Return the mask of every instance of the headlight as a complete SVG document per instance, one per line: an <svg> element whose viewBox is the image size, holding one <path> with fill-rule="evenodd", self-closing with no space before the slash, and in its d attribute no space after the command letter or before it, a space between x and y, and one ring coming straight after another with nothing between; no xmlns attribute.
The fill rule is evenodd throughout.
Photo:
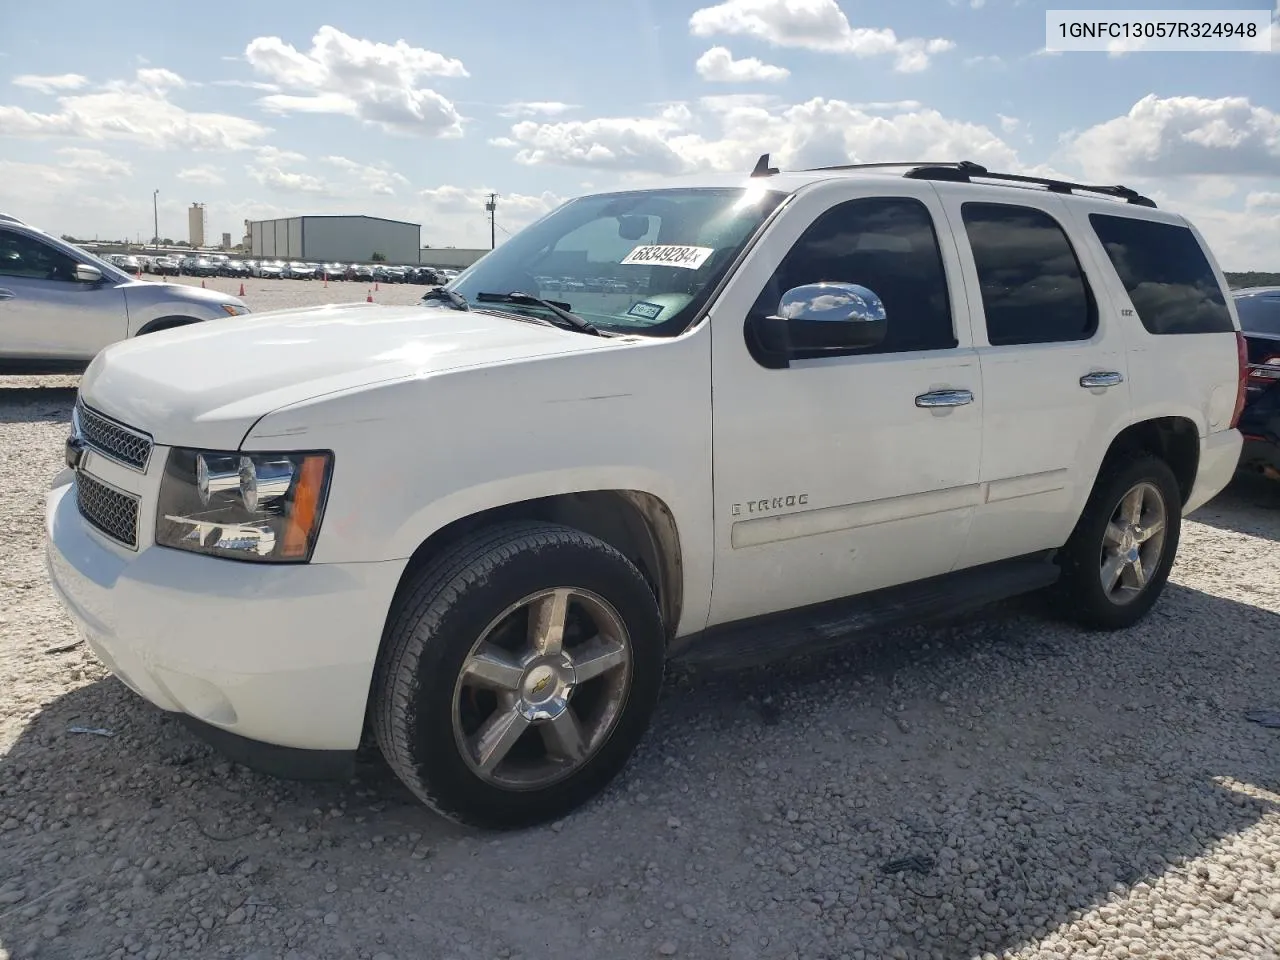
<svg viewBox="0 0 1280 960"><path fill-rule="evenodd" d="M156 544L222 557L263 562L309 562L324 512L333 460L331 452L281 453L232 453L175 448L170 451L161 482L157 512Z"/></svg>
<svg viewBox="0 0 1280 960"><path fill-rule="evenodd" d="M229 315L234 316L246 314L251 312L247 306L228 304L222 304L222 309Z"/></svg>

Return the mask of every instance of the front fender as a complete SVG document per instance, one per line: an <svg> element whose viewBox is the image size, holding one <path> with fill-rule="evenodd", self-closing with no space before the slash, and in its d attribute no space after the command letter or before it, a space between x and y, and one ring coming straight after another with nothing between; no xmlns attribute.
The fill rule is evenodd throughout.
<svg viewBox="0 0 1280 960"><path fill-rule="evenodd" d="M129 318L129 337L137 336L146 328L162 320L204 321L228 316L222 305L227 300L220 298L192 296L185 285L145 281L124 287Z"/></svg>

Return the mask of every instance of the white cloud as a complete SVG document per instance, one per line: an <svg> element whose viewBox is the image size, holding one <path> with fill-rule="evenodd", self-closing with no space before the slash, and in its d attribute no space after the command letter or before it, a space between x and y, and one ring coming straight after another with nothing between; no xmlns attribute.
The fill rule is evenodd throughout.
<svg viewBox="0 0 1280 960"><path fill-rule="evenodd" d="M1280 191L1261 191L1248 194L1246 198L1246 208L1250 210L1265 209L1275 209L1280 211Z"/></svg>
<svg viewBox="0 0 1280 960"><path fill-rule="evenodd" d="M735 60L730 50L722 46L717 46L709 49L699 57L695 64L696 71L703 79L712 82L780 82L790 77L790 71L785 68L767 64L756 58L747 58Z"/></svg>
<svg viewBox="0 0 1280 960"><path fill-rule="evenodd" d="M499 116L506 118L513 118L537 116L557 116L579 108L578 105L554 101L526 101L507 104L500 109Z"/></svg>
<svg viewBox="0 0 1280 960"><path fill-rule="evenodd" d="M210 165L202 165L181 170L176 174L177 178L186 182L198 185L211 186L222 185L225 181L220 169Z"/></svg>
<svg viewBox="0 0 1280 960"><path fill-rule="evenodd" d="M1198 97L1159 97L1153 94L1140 99L1127 114L1097 125L1068 139L1065 153L1094 179L1114 181L1127 177L1159 177L1202 175L1275 177L1280 174L1280 113L1252 104L1247 97L1202 98Z"/></svg>
<svg viewBox="0 0 1280 960"><path fill-rule="evenodd" d="M262 186L278 191L321 194L328 194L331 189L328 183L313 175L292 171L288 171L272 164L254 164L246 167L249 176Z"/></svg>
<svg viewBox="0 0 1280 960"><path fill-rule="evenodd" d="M999 55L976 55L963 59L963 65L970 68L979 67L998 68L1004 66L1004 61Z"/></svg>
<svg viewBox="0 0 1280 960"><path fill-rule="evenodd" d="M260 101L264 107L276 113L299 112L330 113L353 117L388 131L452 138L462 135L462 118L452 102L434 90L418 85L424 77L468 77L461 61L397 40L393 45L352 37L327 24L315 33L310 51L302 53L278 37L257 37L246 46L245 57L255 70L292 94L271 95Z"/></svg>
<svg viewBox="0 0 1280 960"><path fill-rule="evenodd" d="M102 151L94 149L69 147L56 150L57 155L61 160L59 165L65 169L100 178L114 178L130 176L133 171L129 163L110 156Z"/></svg>
<svg viewBox="0 0 1280 960"><path fill-rule="evenodd" d="M50 94L62 91L71 91L79 89L88 84L88 79L82 75L69 73L57 75L20 75L15 77L12 82L16 86L34 90L43 93Z"/></svg>
<svg viewBox="0 0 1280 960"><path fill-rule="evenodd" d="M162 68L143 68L136 72L137 83L149 89L160 91L172 88L179 88L187 86L187 82L179 75L172 71Z"/></svg>
<svg viewBox="0 0 1280 960"><path fill-rule="evenodd" d="M893 30L853 27L835 0L725 0L719 4L697 10L691 16L689 24L693 36L704 37L717 35L744 36L765 41L776 46L800 48L823 52L851 54L858 57L893 56L895 71L914 72L927 68L930 57L955 48L952 41L940 38L899 38Z"/></svg>
<svg viewBox="0 0 1280 960"><path fill-rule="evenodd" d="M278 84L256 81L233 80L220 80L212 81L211 85L215 86L247 89L270 93L279 93L281 89Z"/></svg>
<svg viewBox="0 0 1280 960"><path fill-rule="evenodd" d="M1018 118L997 114L1002 131L1006 133L1012 133L1018 129L1020 122Z"/></svg>
<svg viewBox="0 0 1280 960"><path fill-rule="evenodd" d="M488 188L469 188L449 185L419 190L417 211L423 221L423 243L439 246L445 236L464 245L487 247L489 242L488 214L485 210L485 204L491 192L499 192ZM499 238L515 232L563 203L565 199L549 191L538 194L499 193L496 212Z"/></svg>
<svg viewBox="0 0 1280 960"><path fill-rule="evenodd" d="M692 109L686 104L668 105L658 116L603 118L545 123L526 121L513 126L506 141L514 147L516 162L596 168L625 173L677 174L696 171L746 171L764 149L768 149L776 163L792 168L841 163L932 156L964 158L1007 170L1017 165L1016 152L985 126L952 120L910 101L901 110L887 104L866 105L818 98L792 106L741 98L705 98ZM890 108L889 116L870 107Z"/></svg>
<svg viewBox="0 0 1280 960"><path fill-rule="evenodd" d="M276 191L290 193L328 194L332 192L330 184L320 177L286 168L307 159L304 155L270 146L266 146L257 151L255 162L244 167L250 178L263 186Z"/></svg>
<svg viewBox="0 0 1280 960"><path fill-rule="evenodd" d="M395 194L395 187L407 185L409 181L403 176L386 165L372 165L362 164L341 156L326 156L324 162L345 172L373 194L390 196Z"/></svg>
<svg viewBox="0 0 1280 960"><path fill-rule="evenodd" d="M99 92L59 96L56 112L40 113L13 106L0 105L0 135L27 138L65 137L98 141L117 140L134 142L154 149L209 150L243 150L268 133L268 128L254 121L226 114L189 112L169 100L169 90L182 85L182 79L169 70L139 69L133 81L112 81Z"/></svg>

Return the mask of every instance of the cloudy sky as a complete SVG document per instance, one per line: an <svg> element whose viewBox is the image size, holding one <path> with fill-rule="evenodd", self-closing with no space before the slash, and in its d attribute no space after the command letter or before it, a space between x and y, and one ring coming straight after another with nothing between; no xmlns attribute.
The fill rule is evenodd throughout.
<svg viewBox="0 0 1280 960"><path fill-rule="evenodd" d="M421 222L424 245L487 246L486 193L499 193L499 240L567 197L643 175L748 169L761 152L790 167L847 161L971 159L1004 170L1040 171L1136 186L1200 224L1228 270L1280 269L1280 26L1271 53L1045 53L1045 10L1065 5L1031 0L727 0L709 5L681 0L565 0L535 4L514 0L257 3L221 0L213 5L139 2L50 15L51 6L0 3L0 209L58 233L105 238L151 236L153 190L158 189L161 235L185 239L185 209L193 200L207 203L209 233L242 235L244 219L305 213L364 213ZM1265 7L1277 0L1195 0L1195 9Z"/></svg>

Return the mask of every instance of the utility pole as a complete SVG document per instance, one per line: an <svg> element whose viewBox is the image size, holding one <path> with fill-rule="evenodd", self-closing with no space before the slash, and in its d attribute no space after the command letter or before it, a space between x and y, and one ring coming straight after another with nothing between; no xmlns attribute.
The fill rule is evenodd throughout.
<svg viewBox="0 0 1280 960"><path fill-rule="evenodd" d="M486 210L489 214L491 239L491 249L496 248L495 214L496 208L496 201L499 196L495 193L491 193L486 204Z"/></svg>
<svg viewBox="0 0 1280 960"><path fill-rule="evenodd" d="M153 191L153 202L154 226L153 243L156 250L158 250L160 238L159 239L158 222L158 188Z"/></svg>

